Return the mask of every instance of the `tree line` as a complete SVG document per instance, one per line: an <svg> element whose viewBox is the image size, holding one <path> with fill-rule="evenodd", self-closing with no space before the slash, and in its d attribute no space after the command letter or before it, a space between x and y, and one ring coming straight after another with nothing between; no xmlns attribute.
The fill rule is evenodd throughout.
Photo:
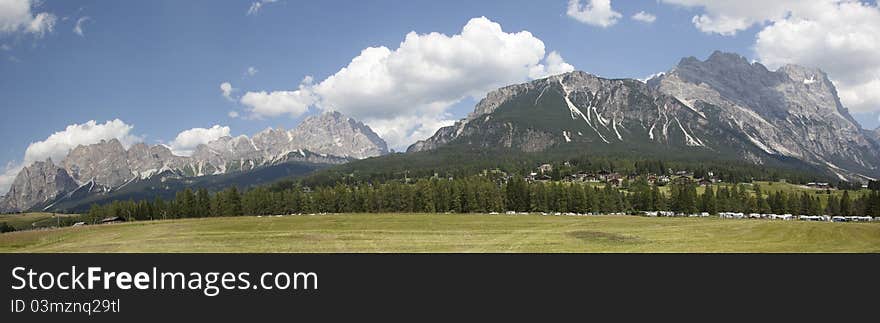
<svg viewBox="0 0 880 323"><path fill-rule="evenodd" d="M175 199L167 200L116 201L102 205L92 205L87 217L92 223L106 217L117 216L132 220L251 215L265 215L311 213L385 213L398 212L453 213L527 212L618 213L635 213L641 211L671 211L684 214L729 212L819 215L857 215L880 216L880 194L876 190L853 199L846 190L841 197L830 195L825 202L815 194L778 191L766 194L759 185L708 186L699 194L696 183L672 183L667 191L651 184L643 177L630 182L626 180L622 187L585 185L581 183L551 182L529 182L520 177L497 176L474 176L453 179L425 178L410 182L394 181L382 183L336 184L312 189L298 185L259 187L242 192L234 186L213 194L203 188L195 191L187 189L177 193Z"/></svg>
<svg viewBox="0 0 880 323"><path fill-rule="evenodd" d="M381 158L368 158L320 170L304 178L284 180L283 184L289 187L298 184L309 186L331 186L337 183L354 184L366 182L372 183L404 180L408 178L426 178L434 176L460 178L478 175L488 170L495 169L513 176L525 176L534 171L536 166L546 163L551 164L553 170L547 174L554 180L560 180L571 174L607 172L628 175L671 175L678 171L687 171L697 177L707 178L711 172L713 177L728 183L739 183L755 181L778 181L784 179L789 183L804 184L811 182L828 182L839 186L846 182L838 183L822 171L815 169L794 169L769 165L758 167L741 161L717 159L704 155L674 154L664 155L658 153L656 158L617 153L612 155L599 155L592 150L588 156L573 152L546 151L539 153L528 153L489 149L468 150L462 147L441 147L436 150L415 153L386 155Z"/></svg>

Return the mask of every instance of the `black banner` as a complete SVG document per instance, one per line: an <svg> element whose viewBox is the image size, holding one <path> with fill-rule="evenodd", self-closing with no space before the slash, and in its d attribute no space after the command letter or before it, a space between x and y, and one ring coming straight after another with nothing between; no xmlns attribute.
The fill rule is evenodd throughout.
<svg viewBox="0 0 880 323"><path fill-rule="evenodd" d="M462 319L478 315L495 319L532 317L542 319L569 317L591 318L610 315L618 319L694 316L698 313L747 318L757 311L769 311L787 318L840 309L835 315L854 315L880 304L880 274L877 270L878 255L597 255L395 254L1 254L4 298L3 322L62 320L66 322L170 319L177 321L188 319L230 321L318 319L325 320L397 318L415 322L427 319ZM160 289L153 277L180 272L194 288ZM89 267L99 279L88 289ZM70 289L72 276L82 275L76 289ZM231 289L220 287L225 272L230 283ZM285 277L297 279L297 288ZM205 288L210 280L217 289ZM101 276L113 272L113 278Z"/></svg>

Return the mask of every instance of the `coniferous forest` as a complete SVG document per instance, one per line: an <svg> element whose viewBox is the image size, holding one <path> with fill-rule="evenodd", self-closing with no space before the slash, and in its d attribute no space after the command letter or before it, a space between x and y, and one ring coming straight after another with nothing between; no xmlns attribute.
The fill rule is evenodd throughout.
<svg viewBox="0 0 880 323"><path fill-rule="evenodd" d="M117 216L130 220L142 220L199 217L327 213L392 213L396 212L455 213L527 212L597 214L621 213L635 214L641 211L670 211L684 214L730 212L811 215L857 215L880 216L880 191L874 190L853 199L848 190L839 198L832 195L824 201L814 194L777 192L769 194L762 191L761 185L709 185L698 190L699 185L694 182L674 182L662 188L651 184L643 177L624 181L619 187L608 184L593 185L554 181L530 181L518 176L509 177L499 174L488 174L457 178L425 178L407 181L390 181L383 183L339 184L315 187L309 187L289 182L241 191L234 186L214 194L205 189L194 191L187 189L177 193L173 200L116 201L106 205L92 205L87 216L92 223L106 217Z"/></svg>

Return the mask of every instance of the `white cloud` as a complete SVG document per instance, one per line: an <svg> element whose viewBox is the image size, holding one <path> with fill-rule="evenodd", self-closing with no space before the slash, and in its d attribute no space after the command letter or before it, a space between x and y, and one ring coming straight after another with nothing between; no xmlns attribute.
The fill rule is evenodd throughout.
<svg viewBox="0 0 880 323"><path fill-rule="evenodd" d="M504 32L499 24L484 17L469 20L459 34L450 36L438 33L419 34L415 32L409 32L396 50L383 47L366 48L346 66L314 87L314 92L319 98L318 106L325 110L337 110L362 120L371 126L393 147L401 149L415 140L429 136L447 119L445 113L450 106L468 97L480 98L488 91L504 85L526 81L530 78L574 69L557 54L545 55L544 43L527 31L511 33ZM393 126L388 122L399 119L405 115L409 123Z"/></svg>
<svg viewBox="0 0 880 323"><path fill-rule="evenodd" d="M584 4L579 0L569 0L568 6L566 14L576 20L587 24L605 28L614 25L622 15L612 9L610 0L586 0Z"/></svg>
<svg viewBox="0 0 880 323"><path fill-rule="evenodd" d="M405 151L408 145L415 142L432 136L439 128L454 124L456 120L449 118L448 115L443 114L439 115L428 115L424 116L404 115L390 118L378 119L365 119L364 121L388 143L390 147L398 151Z"/></svg>
<svg viewBox="0 0 880 323"><path fill-rule="evenodd" d="M880 38L880 10L877 5L853 0L782 0L776 1L754 0L731 1L687 0L663 0L664 2L702 9L703 13L693 18L695 26L703 32L730 35L754 26L759 26L754 47L757 60L771 68L776 68L785 64L794 64L820 68L829 74L838 89L842 103L855 112L880 111Z"/></svg>
<svg viewBox="0 0 880 323"><path fill-rule="evenodd" d="M230 111L227 113L228 117L233 118L238 118L240 116L238 112L233 110L234 111Z"/></svg>
<svg viewBox="0 0 880 323"><path fill-rule="evenodd" d="M644 11L641 11L631 16L632 19L638 21L650 24L656 21L656 16L652 14L648 13Z"/></svg>
<svg viewBox="0 0 880 323"><path fill-rule="evenodd" d="M449 35L438 33L419 34L415 32L408 33L397 49L370 47L363 50L344 67L319 83L313 84L311 78L304 80L296 91L249 92L239 101L250 108L251 116L256 118L286 115L297 116L306 112L311 104L325 111L339 111L368 124L394 148L400 150L416 140L428 137L441 126L452 123L446 109L468 97L481 98L490 90L509 84L522 82L534 78L574 70L573 66L566 63L558 53L552 52L546 56L544 43L527 31L512 33L504 32L499 24L484 17L469 20L459 34Z"/></svg>
<svg viewBox="0 0 880 323"><path fill-rule="evenodd" d="M305 113L311 105L315 104L316 99L312 92L312 78L308 76L301 82L298 90L291 91L255 92L247 92L241 97L240 102L249 108L250 118L275 117L285 114L295 118Z"/></svg>
<svg viewBox="0 0 880 323"><path fill-rule="evenodd" d="M198 145L207 143L222 137L230 135L230 127L215 125L210 128L194 128L180 132L170 144L169 146L174 154L184 156L190 156Z"/></svg>
<svg viewBox="0 0 880 323"><path fill-rule="evenodd" d="M256 1L252 3L247 12L246 15L254 15L258 13L265 4L277 2L277 0L259 0L261 1Z"/></svg>
<svg viewBox="0 0 880 323"><path fill-rule="evenodd" d="M17 174L23 167L37 161L43 161L50 158L58 165L72 149L80 145L87 145L97 143L103 140L118 139L126 148L135 143L142 141L141 137L136 136L131 133L133 127L118 119L114 119L101 124L93 120L80 124L74 124L67 126L64 130L56 132L44 140L31 143L27 148L22 162L18 164L12 162L6 165L3 173L0 177L0 192L6 192Z"/></svg>
<svg viewBox="0 0 880 323"><path fill-rule="evenodd" d="M54 162L59 162L64 159L70 150L80 145L87 145L97 143L103 140L118 139L126 148L135 142L142 141L140 137L130 134L133 127L118 119L114 119L101 124L96 123L94 119L82 124L73 124L66 127L65 130L57 132L51 135L45 140L31 143L26 150L24 160L25 165L29 165L33 162L45 160L47 158L52 158Z"/></svg>
<svg viewBox="0 0 880 323"><path fill-rule="evenodd" d="M83 24L87 21L91 19L90 17L86 16L78 18L73 29L74 33L80 36L84 36L84 32L82 28Z"/></svg>
<svg viewBox="0 0 880 323"><path fill-rule="evenodd" d="M245 72L247 76L253 76L257 74L259 70L252 66L249 66Z"/></svg>
<svg viewBox="0 0 880 323"><path fill-rule="evenodd" d="M529 74L530 78L537 79L559 74L570 72L574 70L574 67L566 62L557 51L551 51L544 60L544 63L533 66L533 67Z"/></svg>
<svg viewBox="0 0 880 323"><path fill-rule="evenodd" d="M777 0L771 1L759 0L716 1L710 0L662 0L663 2L691 8L702 8L703 13L693 17L692 22L698 29L706 33L715 33L723 35L733 35L754 25L785 18L791 11L800 8L809 7L820 2L829 2L837 0Z"/></svg>
<svg viewBox="0 0 880 323"><path fill-rule="evenodd" d="M235 90L229 82L224 82L220 84L220 87L222 96L228 100L232 101L236 101L235 100L232 96L232 92Z"/></svg>
<svg viewBox="0 0 880 323"><path fill-rule="evenodd" d="M0 197L4 196L8 192L14 181L16 176L20 172L23 167L23 164L14 161L10 161L5 166L2 173L0 173Z"/></svg>
<svg viewBox="0 0 880 323"><path fill-rule="evenodd" d="M45 33L53 31L57 18L55 15L47 12L42 12L34 14L32 10L36 2L29 0L0 0L0 33L4 33L9 34L19 32L24 32L32 34L38 37L42 37Z"/></svg>

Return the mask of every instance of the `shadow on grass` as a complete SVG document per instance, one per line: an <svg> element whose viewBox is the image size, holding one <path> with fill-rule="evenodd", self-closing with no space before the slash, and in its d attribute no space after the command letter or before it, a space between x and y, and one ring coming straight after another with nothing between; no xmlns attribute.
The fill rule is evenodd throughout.
<svg viewBox="0 0 880 323"><path fill-rule="evenodd" d="M648 241L635 236L631 236L613 233L594 231L573 231L566 234L587 243L635 244L647 243Z"/></svg>

